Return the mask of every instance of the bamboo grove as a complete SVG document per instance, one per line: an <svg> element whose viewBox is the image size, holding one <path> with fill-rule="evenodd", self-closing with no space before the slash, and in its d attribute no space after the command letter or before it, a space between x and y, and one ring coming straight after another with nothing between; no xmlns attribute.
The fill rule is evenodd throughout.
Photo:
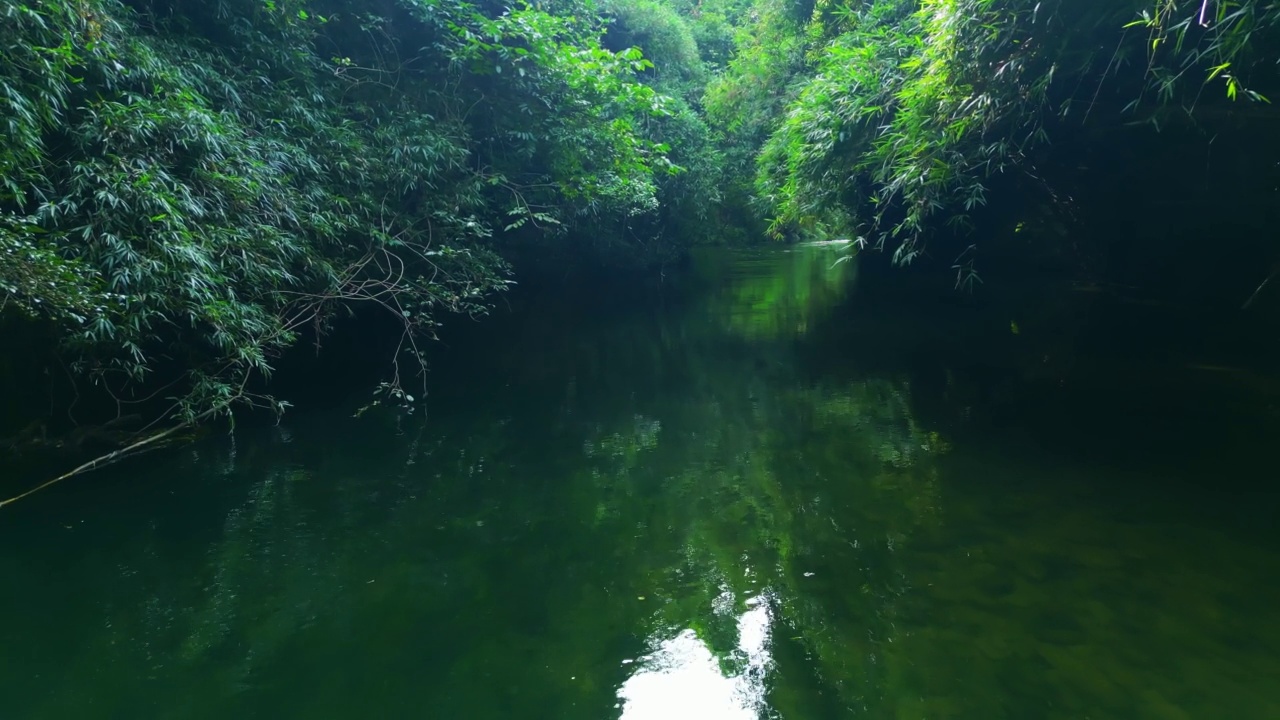
<svg viewBox="0 0 1280 720"><path fill-rule="evenodd" d="M404 403L423 364L425 339L448 314L480 315L512 281L513 257L590 262L615 270L671 262L696 243L847 236L905 265L935 249L965 288L978 281L972 234L1006 198L1035 196L1051 213L1075 214L1061 157L1119 127L1204 126L1216 113L1268 107L1277 85L1277 4L1256 0L553 0L531 4L452 0L0 0L0 317L10 338L37 327L38 349L6 343L4 353L49 352L66 362L68 375L124 404L163 399L160 421L187 421L243 403L281 409L285 404L262 391L276 357L303 338L319 340L338 320L369 307L393 319L401 339L384 392ZM1258 134L1256 146L1271 152L1270 134Z"/></svg>

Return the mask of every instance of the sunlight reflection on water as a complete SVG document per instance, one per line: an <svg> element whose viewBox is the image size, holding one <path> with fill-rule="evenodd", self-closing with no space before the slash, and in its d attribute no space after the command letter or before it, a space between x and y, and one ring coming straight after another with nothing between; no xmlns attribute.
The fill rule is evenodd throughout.
<svg viewBox="0 0 1280 720"><path fill-rule="evenodd" d="M766 707L766 676L772 664L769 652L769 639L772 614L769 603L753 597L746 602L751 608L739 617L737 625L739 640L735 654L745 661L741 672L726 677L712 652L692 629L685 629L674 637L660 642L654 652L642 658L638 670L619 688L618 695L622 704L622 720L756 720Z"/></svg>

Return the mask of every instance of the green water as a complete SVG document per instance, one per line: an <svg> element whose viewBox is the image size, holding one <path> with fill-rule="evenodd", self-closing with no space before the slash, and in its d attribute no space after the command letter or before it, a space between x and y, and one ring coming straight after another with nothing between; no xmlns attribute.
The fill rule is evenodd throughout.
<svg viewBox="0 0 1280 720"><path fill-rule="evenodd" d="M541 291L523 310L464 329L439 348L425 416L350 418L352 407L295 411L280 427L244 427L78 479L6 509L0 519L0 718L372 718L718 720L722 718L1081 719L1280 718L1280 543L1273 439L1280 428L1271 385L1242 371L1199 370L1084 338L1059 384L1000 364L1031 347L1056 366L1036 332L1070 335L1079 325L1027 322L1016 337L998 308L905 308L860 291L857 268L828 247L784 252L707 255L680 277L618 295ZM995 329L972 339L956 328L984 325Z"/></svg>

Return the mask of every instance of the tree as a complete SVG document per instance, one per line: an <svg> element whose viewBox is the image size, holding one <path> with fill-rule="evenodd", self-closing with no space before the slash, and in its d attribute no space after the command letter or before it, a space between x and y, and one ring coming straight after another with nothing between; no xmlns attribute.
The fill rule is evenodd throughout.
<svg viewBox="0 0 1280 720"><path fill-rule="evenodd" d="M612 52L601 47L599 23L522 6L506 10L443 0L406 0L375 3L238 0L213 5L148 1L82 0L72 3L5 0L0 6L0 87L7 133L0 145L0 308L55 328L56 352L69 358L77 376L103 389L122 406L165 397L156 422L189 422L245 403L280 411L286 404L261 390L275 358L305 335L318 339L340 318L364 306L382 308L400 324L403 338L384 391L400 402L413 401L407 372L422 370L422 340L447 313L482 314L493 294L507 287L509 268L495 250L500 237L521 232L561 233L593 216L650 212L657 205L657 179L673 170L664 146L644 136L643 123L667 115L667 100L635 77L651 65L634 49Z"/></svg>

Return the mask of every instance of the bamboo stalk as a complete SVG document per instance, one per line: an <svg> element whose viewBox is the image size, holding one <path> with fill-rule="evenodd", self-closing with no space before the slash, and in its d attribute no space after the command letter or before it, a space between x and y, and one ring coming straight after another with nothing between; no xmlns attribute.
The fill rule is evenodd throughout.
<svg viewBox="0 0 1280 720"><path fill-rule="evenodd" d="M65 480L106 466L136 452L140 451L150 445L166 438L183 429L190 427L216 412L221 406L193 418L127 446L98 457L83 464L70 471L15 496L0 502L0 509Z"/></svg>
<svg viewBox="0 0 1280 720"><path fill-rule="evenodd" d="M1246 310L1252 305L1262 291L1264 289L1280 270L1280 269L1276 270L1273 270L1271 274L1267 276L1242 306L1241 309Z"/></svg>

